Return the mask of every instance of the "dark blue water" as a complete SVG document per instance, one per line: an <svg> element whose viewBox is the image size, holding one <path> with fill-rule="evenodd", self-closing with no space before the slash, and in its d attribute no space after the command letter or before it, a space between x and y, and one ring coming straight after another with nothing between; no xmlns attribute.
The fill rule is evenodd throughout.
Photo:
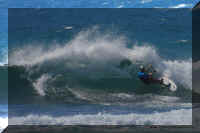
<svg viewBox="0 0 200 133"><path fill-rule="evenodd" d="M75 10L71 9L65 10L66 9L55 10L51 9L47 11L46 9L37 10L27 9L25 13L24 11L19 9L20 10L10 10L10 24L9 29L10 37L9 35L11 47L11 49L13 45L23 45L29 43L36 42L53 43L51 42L65 43L73 37L82 30L90 28L94 26L99 26L99 31L103 33L104 32L110 32L114 36L121 35L127 37L130 42L128 45L133 45L131 44L137 42L144 43L149 43L155 46L158 50L161 56L167 56L168 59L170 56L174 59L186 59L191 56L191 49L192 51L191 40L192 36L191 32L191 13L190 9L173 10L163 9L164 10L156 9L104 9L104 12L100 9L85 9ZM62 30L66 26L72 26L74 30ZM15 24L12 24L14 20ZM80 14L79 12L83 12Z"/></svg>

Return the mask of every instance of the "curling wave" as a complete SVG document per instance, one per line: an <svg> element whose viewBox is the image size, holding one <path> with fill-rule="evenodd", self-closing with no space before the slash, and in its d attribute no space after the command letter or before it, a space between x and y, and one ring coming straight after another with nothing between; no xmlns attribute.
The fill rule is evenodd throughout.
<svg viewBox="0 0 200 133"><path fill-rule="evenodd" d="M19 81L13 80L14 84L17 83L23 82L23 93L26 91L30 96L37 95L53 98L60 98L65 101L69 101L71 99L76 99L95 102L96 101L100 102L99 99L105 99L105 95L116 93L118 94L122 93L126 96L131 95L131 97L141 94L152 94L162 95L183 97L186 99L191 99L192 79L192 59L184 60L173 60L165 59L159 55L156 48L148 44L139 45L137 44L130 46L124 37L119 37L115 38L110 35L102 35L97 32L96 27L95 29L80 32L76 37L64 45L65 46L56 45L46 48L39 46L34 46L30 45L22 48L11 49L9 61L11 75L21 75ZM157 71L157 76L164 76L169 78L175 82L178 86L178 89L176 93L172 93L168 91L161 89L161 87L156 85L150 86L143 85L137 78L136 74L139 64L153 64L153 65ZM127 60L129 65L121 63ZM113 99L118 99L116 96L113 96ZM28 91L27 87L32 88ZM16 89L14 85L12 89Z"/></svg>

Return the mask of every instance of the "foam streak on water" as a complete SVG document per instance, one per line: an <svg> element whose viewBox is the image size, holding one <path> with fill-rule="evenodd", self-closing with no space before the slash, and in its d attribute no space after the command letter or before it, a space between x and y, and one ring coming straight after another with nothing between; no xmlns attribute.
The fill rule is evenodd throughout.
<svg viewBox="0 0 200 133"><path fill-rule="evenodd" d="M90 114L82 114L70 116L58 116L44 115L30 114L26 116L13 117L9 118L10 122L9 124L13 125L17 124L18 125L33 125L31 124L38 125L86 125L84 124L91 125L150 125L191 125L192 123L192 109L181 109L179 110L173 110L168 112L164 112L158 113L160 112L155 112L151 114L139 114L135 113L125 114L110 114L106 113Z"/></svg>

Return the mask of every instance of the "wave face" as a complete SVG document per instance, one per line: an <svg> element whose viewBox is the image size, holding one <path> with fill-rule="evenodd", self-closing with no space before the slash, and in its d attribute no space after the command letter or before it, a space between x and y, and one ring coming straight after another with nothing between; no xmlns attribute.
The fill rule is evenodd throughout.
<svg viewBox="0 0 200 133"><path fill-rule="evenodd" d="M121 36L116 38L108 34L101 35L98 31L98 27L94 27L94 28L80 32L70 41L64 45L54 45L51 47L45 48L40 45L38 46L27 45L22 48L14 49L9 56L9 79L13 83L10 85L11 97L9 97L15 101L20 98L15 94L19 93L19 96L25 94L28 99L32 98L43 99L44 97L56 100L60 100L66 102L76 102L81 101L95 103L128 103L126 102L134 103L138 101L143 101L159 99L160 94L172 97L179 97L174 101L181 101L179 98L183 99L187 101L191 99L192 79L192 62L190 58L183 60L172 60L163 58L159 55L155 46L147 44L140 45L136 44L128 47L126 38ZM152 64L158 72L155 76L160 77L164 76L169 78L175 82L178 86L178 90L174 93L157 85L144 85L137 77L138 66L142 64Z"/></svg>

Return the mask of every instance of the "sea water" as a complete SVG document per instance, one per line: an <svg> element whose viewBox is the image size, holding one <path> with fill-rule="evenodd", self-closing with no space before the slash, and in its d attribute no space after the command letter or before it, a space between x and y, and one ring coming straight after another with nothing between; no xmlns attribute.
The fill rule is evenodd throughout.
<svg viewBox="0 0 200 133"><path fill-rule="evenodd" d="M97 125L192 125L192 106L191 102L192 94L192 59L191 9L55 9L10 9L9 14L9 83L13 82L9 86L9 124L14 125L18 124L55 125L53 124L62 125L84 124ZM157 71L156 76L168 76L171 80L177 84L178 88L176 92L171 91L158 85L144 85L137 77L138 68L141 64L145 65L152 64ZM125 65L120 64L125 60L129 60L132 65Z"/></svg>

